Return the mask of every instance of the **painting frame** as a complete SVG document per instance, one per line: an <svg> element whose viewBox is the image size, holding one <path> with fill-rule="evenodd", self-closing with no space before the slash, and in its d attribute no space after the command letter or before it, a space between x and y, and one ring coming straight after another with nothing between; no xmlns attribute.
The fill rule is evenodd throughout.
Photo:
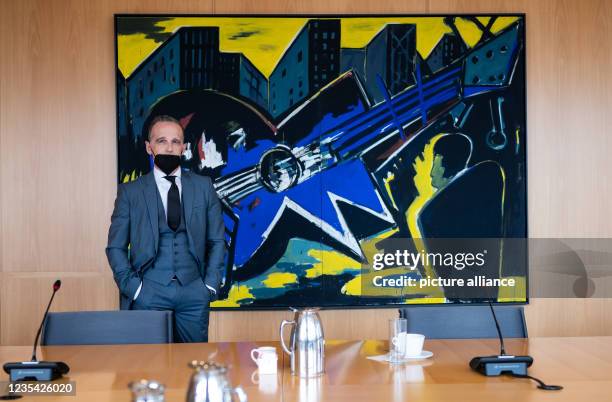
<svg viewBox="0 0 612 402"><path fill-rule="evenodd" d="M522 23L520 31L521 51L521 63L518 68L522 69L521 73L524 80L523 85L523 97L522 102L524 119L525 123L523 127L525 140L521 146L524 157L523 174L527 179L527 151L526 136L527 130L526 123L527 119L526 56L526 15L522 13L480 13L478 14L384 14L362 15L340 14L254 14L245 15L225 14L114 14L115 68L119 71L118 30L118 19L123 18L147 17L154 18L233 18L237 19L244 18L304 18L308 19L351 18L357 19L372 18L441 18L450 16L455 17L488 17L492 16L499 17L518 17ZM391 303L365 304L356 304L328 305L322 304L323 308L337 309L356 308L384 308L405 306L405 303ZM248 305L234 307L212 306L212 310L275 310L287 308L289 304L276 306ZM503 304L524 304L529 302L528 277L525 281L525 301L504 301ZM524 237L528 238L528 211L526 207L523 217ZM121 162L121 156L119 151L117 156L118 170L118 181L121 182L121 175L119 167ZM524 184L524 205L527 206L527 183L525 179ZM120 131L120 118L117 117L117 133ZM117 116L121 113L118 100L117 102ZM528 256L524 255L526 259L525 267L527 267ZM118 135L117 147L121 146ZM117 90L116 99L120 98Z"/></svg>

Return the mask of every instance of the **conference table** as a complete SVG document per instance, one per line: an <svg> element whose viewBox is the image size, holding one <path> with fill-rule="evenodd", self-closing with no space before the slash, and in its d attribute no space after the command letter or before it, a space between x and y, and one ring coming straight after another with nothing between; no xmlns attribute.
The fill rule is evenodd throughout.
<svg viewBox="0 0 612 402"><path fill-rule="evenodd" d="M132 395L127 384L141 378L158 380L166 385L166 401L184 401L192 369L187 366L191 360L208 360L228 365L231 384L245 389L249 401L288 401L303 402L326 401L487 401L580 401L589 402L612 401L612 337L550 338L506 339L506 350L515 355L528 354L535 358L529 374L540 378L548 384L564 385L561 391L540 391L532 380L507 377L486 377L470 370L468 363L472 357L497 354L500 345L496 339L459 340L426 340L424 349L434 353L429 359L397 365L371 360L366 357L386 354L389 342L378 340L348 341L327 339L325 353L325 374L317 378L303 379L290 374L289 357L283 353L278 342L225 342L190 344L76 346L57 346L41 347L38 360L60 360L70 364L69 376L59 381L73 381L76 386L76 396L24 396L23 401L130 401ZM258 376L256 366L249 355L252 349L264 345L276 347L279 355L279 369L277 375ZM30 356L31 348L23 346L1 346L0 362L21 361ZM0 381L8 381L7 375L2 371Z"/></svg>

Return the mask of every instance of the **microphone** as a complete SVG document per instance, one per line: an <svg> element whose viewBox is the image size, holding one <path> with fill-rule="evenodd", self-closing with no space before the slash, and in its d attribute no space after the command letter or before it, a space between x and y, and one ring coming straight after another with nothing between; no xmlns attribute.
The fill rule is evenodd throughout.
<svg viewBox="0 0 612 402"><path fill-rule="evenodd" d="M500 343L500 355L506 355L504 342L501 330L492 304L490 300L488 302L492 315L493 316Z"/></svg>
<svg viewBox="0 0 612 402"><path fill-rule="evenodd" d="M547 385L540 380L527 374L527 368L533 364L533 358L528 355L521 356L507 355L505 349L504 340L492 303L488 300L489 305L495 324L500 343L500 354L496 356L486 356L474 357L469 364L472 369L486 376L497 376L504 374L519 378L529 378L539 383L538 388L545 390L560 390L564 387L556 385Z"/></svg>
<svg viewBox="0 0 612 402"><path fill-rule="evenodd" d="M31 360L27 362L10 362L3 365L4 371L10 375L10 381L51 381L60 378L69 372L69 367L65 362L37 361L37 346L42 329L47 317L48 313L56 292L61 288L61 280L56 280L53 285L53 291L42 320L37 332L34 342Z"/></svg>

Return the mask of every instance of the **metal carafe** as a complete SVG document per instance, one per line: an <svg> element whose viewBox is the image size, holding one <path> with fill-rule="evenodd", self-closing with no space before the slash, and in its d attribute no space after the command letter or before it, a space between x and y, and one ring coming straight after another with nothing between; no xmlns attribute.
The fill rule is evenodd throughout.
<svg viewBox="0 0 612 402"><path fill-rule="evenodd" d="M239 402L246 402L247 398L245 393L241 387L232 388L227 376L227 367L214 363L194 360L188 365L195 370L191 377L186 399L187 402L229 402L234 400L233 395L237 397Z"/></svg>
<svg viewBox="0 0 612 402"><path fill-rule="evenodd" d="M282 346L285 352L289 354L291 358L291 374L304 378L320 376L324 371L324 334L317 308L308 308L300 310L292 309L295 313L293 321L283 320L280 326L280 337ZM283 328L288 325L292 326L290 338L289 347L285 344L283 336Z"/></svg>

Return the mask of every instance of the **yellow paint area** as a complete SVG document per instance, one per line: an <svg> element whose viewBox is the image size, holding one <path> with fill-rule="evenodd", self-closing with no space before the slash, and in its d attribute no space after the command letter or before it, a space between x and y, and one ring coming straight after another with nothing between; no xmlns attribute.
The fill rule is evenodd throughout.
<svg viewBox="0 0 612 402"><path fill-rule="evenodd" d="M338 275L348 270L358 270L361 268L361 264L357 261L347 256L336 251L323 250L317 249L313 249L308 251L309 256L318 260L318 262L314 263L312 267L306 270L306 278L315 278L320 276L324 273L327 275Z"/></svg>
<svg viewBox="0 0 612 402"><path fill-rule="evenodd" d="M456 20L456 26L464 41L469 47L472 47L478 43L482 36L482 32L473 22L458 18ZM491 28L491 33L497 33L510 25L519 19L518 17L498 17L497 19ZM476 17L482 24L486 26L490 19L490 17Z"/></svg>
<svg viewBox="0 0 612 402"><path fill-rule="evenodd" d="M353 271L362 270L362 263L339 252L326 250L314 249L308 251L308 255L319 262L313 264L312 268L306 270L306 278L315 278L322 275L323 273L331 275L338 275L348 270ZM366 258L384 250L377 249L376 245L379 241L389 237L397 233L398 229L394 228L380 233L368 239L364 240L360 244ZM361 295L361 289L360 274L344 285L342 292L349 295Z"/></svg>
<svg viewBox="0 0 612 402"><path fill-rule="evenodd" d="M338 275L348 270L353 271L362 269L362 263L337 251L329 250L312 249L308 251L308 255L318 261L310 268L306 270L306 278L316 278L324 273L330 275ZM381 251L376 248L377 242L393 235L399 231L395 228L380 233L373 237L363 240L360 245L363 252L366 257L371 256L376 253Z"/></svg>
<svg viewBox="0 0 612 402"><path fill-rule="evenodd" d="M405 215L409 230L417 250L424 250L425 248L422 239L422 234L418 225L418 216L424 205L433 197L437 190L433 185L431 174L434 164L435 157L434 152L435 143L445 134L438 134L431 139L425 146L421 156L417 156L413 164L415 171L414 181L418 194L406 211ZM424 268L426 276L433 278L437 277L434 271L428 264L424 264Z"/></svg>
<svg viewBox="0 0 612 402"><path fill-rule="evenodd" d="M433 197L437 190L432 183L431 173L434 166L434 158L435 160L434 149L435 143L445 134L438 134L431 139L425 146L423 152L415 160L413 164L415 175L413 180L418 194L408 208L405 215L406 217L410 233L413 238L421 238L422 236L417 220L418 215L425 204ZM423 248L416 248L419 250Z"/></svg>
<svg viewBox="0 0 612 402"><path fill-rule="evenodd" d="M117 35L118 63L118 68L126 79L145 58L149 56L160 44L151 39L147 39L145 34L133 34L129 35Z"/></svg>
<svg viewBox="0 0 612 402"><path fill-rule="evenodd" d="M251 293L249 287L245 285L234 284L230 289L227 299L219 300L211 303L211 307L240 307L240 301L250 299L254 299L254 297Z"/></svg>
<svg viewBox="0 0 612 402"><path fill-rule="evenodd" d="M341 289L341 293L344 294L354 296L362 296L362 278L361 274L359 274L345 284Z"/></svg>
<svg viewBox="0 0 612 402"><path fill-rule="evenodd" d="M406 299L403 304L439 304L444 303L446 302L446 298L442 297L425 297L427 298L411 299Z"/></svg>
<svg viewBox="0 0 612 402"><path fill-rule="evenodd" d="M500 172L502 180L502 187L501 206L500 204L502 221L504 217L505 195L505 184L506 178L504 169L498 165ZM500 256L498 270L499 277L501 278L503 275L502 268L503 270L504 250L504 242L502 239L500 250Z"/></svg>
<svg viewBox="0 0 612 402"><path fill-rule="evenodd" d="M276 272L268 275L268 276L265 280L261 280L263 285L268 288L282 288L288 284L297 283L297 279L298 279L297 275L293 273Z"/></svg>
<svg viewBox="0 0 612 402"><path fill-rule="evenodd" d="M341 47L348 48L361 48L365 46L388 24L416 24L416 28L417 50L423 58L426 58L444 34L448 32L452 32L444 23L442 17L382 17L378 18L346 18L341 20Z"/></svg>
<svg viewBox="0 0 612 402"><path fill-rule="evenodd" d="M517 154L520 144L520 128L517 127L516 131L515 129L515 139L516 143L515 148Z"/></svg>
<svg viewBox="0 0 612 402"><path fill-rule="evenodd" d="M527 296L526 289L526 278L522 276L511 276L509 277L504 277L507 279L514 279L516 285L512 287L508 286L500 286L498 294L498 302L525 302Z"/></svg>
<svg viewBox="0 0 612 402"><path fill-rule="evenodd" d="M492 27L491 31L492 33L496 33L502 30L510 25L515 22L519 20L519 17L513 17L506 16L502 17L498 17Z"/></svg>
<svg viewBox="0 0 612 402"><path fill-rule="evenodd" d="M268 78L285 51L308 20L307 18L181 17L155 23L167 33L172 33L184 26L200 27L205 26L217 26L220 32L219 45L221 52L241 52ZM417 50L423 58L427 57L444 34L452 31L443 22L443 17L390 17L360 18L341 18L341 48L360 48L366 45L388 24L400 24L409 23L416 24ZM143 60L162 44L146 37L145 33L118 35L117 44L119 67L124 77L128 77ZM480 38L480 30L472 23L457 18L456 23L461 35L471 48ZM492 32L498 32L517 20L517 17L500 17L493 25ZM478 17L485 25L490 17Z"/></svg>
<svg viewBox="0 0 612 402"><path fill-rule="evenodd" d="M243 18L221 17L179 17L159 22L155 25L163 28L163 32L172 33L185 26L196 27L219 27L219 47L221 52L241 52L267 77L269 76L287 47L293 40L306 22L307 18ZM140 63L162 43L146 38L141 34L126 36L135 38L129 41L123 34L118 37L118 52L120 63L119 67L124 75L128 77Z"/></svg>
<svg viewBox="0 0 612 402"><path fill-rule="evenodd" d="M136 180L136 179L142 175L142 173L141 171L138 175L134 169L131 174L126 174L121 180L122 183L125 183Z"/></svg>
<svg viewBox="0 0 612 402"><path fill-rule="evenodd" d="M482 33L474 23L457 17L456 21L456 25L464 41L469 47L473 47L480 39L482 35ZM488 17L485 23L482 16L478 18L485 26L488 21Z"/></svg>
<svg viewBox="0 0 612 402"><path fill-rule="evenodd" d="M393 206L397 209L398 209L398 207L393 197L392 191L390 187L390 183L395 180L395 175L389 171L387 175L384 179L384 186L391 201Z"/></svg>

